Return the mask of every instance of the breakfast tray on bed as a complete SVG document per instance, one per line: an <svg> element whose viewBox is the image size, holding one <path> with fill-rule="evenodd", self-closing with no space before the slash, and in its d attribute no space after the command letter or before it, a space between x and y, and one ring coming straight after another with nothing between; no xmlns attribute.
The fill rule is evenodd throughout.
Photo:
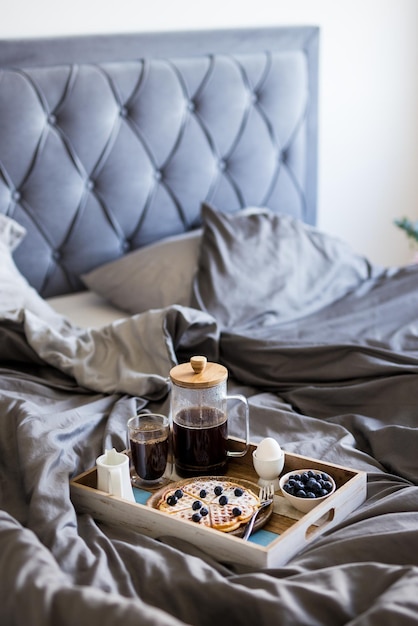
<svg viewBox="0 0 418 626"><path fill-rule="evenodd" d="M77 511L90 513L96 520L129 528L151 537L175 536L189 542L222 562L234 562L264 568L285 565L290 559L323 533L342 521L347 515L358 507L366 498L366 473L299 455L286 452L283 473L306 467L330 473L336 482L336 491L308 513L300 513L286 501L279 491L275 492L273 511L266 524L246 541L236 536L169 516L162 512L146 505L146 500L153 494L152 490L134 488L135 503L108 494L97 489L97 474L95 467L76 477L70 482L71 498ZM230 459L226 476L257 483L258 478L252 465L252 452L256 446L252 445L246 456ZM232 445L239 449L241 442L232 440Z"/></svg>

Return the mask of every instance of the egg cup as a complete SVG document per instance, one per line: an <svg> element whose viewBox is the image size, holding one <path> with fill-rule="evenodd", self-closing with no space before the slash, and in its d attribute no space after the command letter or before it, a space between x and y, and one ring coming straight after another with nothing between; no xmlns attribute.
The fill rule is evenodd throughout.
<svg viewBox="0 0 418 626"><path fill-rule="evenodd" d="M272 459L262 459L257 456L257 450L253 450L253 464L256 472L259 477L258 483L261 487L273 484L275 491L279 489L279 476L284 466L285 456L283 452L278 458Z"/></svg>

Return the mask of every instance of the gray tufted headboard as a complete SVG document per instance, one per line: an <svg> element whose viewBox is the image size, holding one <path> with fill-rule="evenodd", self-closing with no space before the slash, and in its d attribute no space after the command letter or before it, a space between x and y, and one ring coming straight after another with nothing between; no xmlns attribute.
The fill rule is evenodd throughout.
<svg viewBox="0 0 418 626"><path fill-rule="evenodd" d="M0 210L25 226L28 234L15 253L16 265L44 297L83 289L80 274L155 240L197 227L203 200L222 210L233 211L248 205L261 205L314 222L316 214L318 49L319 31L317 26L250 29L0 41Z"/></svg>

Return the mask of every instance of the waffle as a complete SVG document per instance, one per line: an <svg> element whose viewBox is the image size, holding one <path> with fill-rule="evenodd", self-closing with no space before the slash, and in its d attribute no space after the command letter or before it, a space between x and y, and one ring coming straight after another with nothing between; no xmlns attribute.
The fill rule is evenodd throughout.
<svg viewBox="0 0 418 626"><path fill-rule="evenodd" d="M198 498L208 503L215 499L217 497L214 490L216 486L220 485L219 480L213 479L196 478L181 487L184 493L188 494L195 498ZM200 495L202 491L207 494L203 496ZM222 483L223 489L224 487L224 483Z"/></svg>
<svg viewBox="0 0 418 626"><path fill-rule="evenodd" d="M171 514L176 513L185 509L192 508L193 502L197 499L193 496L183 492L182 498L178 499L174 505L170 505L167 500L170 496L174 496L175 490L171 490L167 493L167 497L159 504L158 508L163 511Z"/></svg>
<svg viewBox="0 0 418 626"><path fill-rule="evenodd" d="M225 532L230 532L237 529L242 524L247 522L260 505L260 500L251 490L239 484L226 480L222 480L215 478L195 478L177 484L165 489L156 505L156 508L177 518L213 528Z"/></svg>
<svg viewBox="0 0 418 626"><path fill-rule="evenodd" d="M186 521L193 522L193 515L197 512L191 507L179 510L170 513L171 516ZM209 527L211 526L211 519L209 515L205 516L201 516L198 524Z"/></svg>
<svg viewBox="0 0 418 626"><path fill-rule="evenodd" d="M259 499L253 492L249 490L239 486L232 483L227 483L224 487L222 494L227 496L229 503L241 506L245 505L249 507L258 507L260 503ZM237 487L243 489L243 492L241 496L235 495L235 490ZM219 496L217 496L216 500L219 501Z"/></svg>
<svg viewBox="0 0 418 626"><path fill-rule="evenodd" d="M241 524L245 523L250 519L256 508L245 505L239 507L241 511L241 515L234 515L233 510L237 505L235 504L227 504L223 506L219 504L211 503L210 508L210 517L211 527L212 527L223 532L229 532L238 528Z"/></svg>

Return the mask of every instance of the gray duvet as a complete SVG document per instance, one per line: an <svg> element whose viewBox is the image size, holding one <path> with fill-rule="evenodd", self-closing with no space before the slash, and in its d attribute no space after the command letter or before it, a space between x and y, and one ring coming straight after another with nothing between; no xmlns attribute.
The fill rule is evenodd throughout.
<svg viewBox="0 0 418 626"><path fill-rule="evenodd" d="M383 271L363 278L343 296L296 319L254 321L235 327L220 326L212 312L178 306L137 315L95 331L77 329L64 319L52 326L24 309L4 314L0 323L1 366L0 371L0 624L41 626L74 624L78 626L109 625L242 624L399 626L418 623L418 306L418 268L412 267L394 271ZM92 466L105 447L125 448L126 421L138 408L168 410L169 397L168 372L173 364L200 352L227 365L231 374L230 387L249 396L252 440L274 435L286 450L365 470L368 474L368 500L337 527L324 534L282 568L262 571L230 563L219 563L192 545L167 535L156 540L76 514L69 497L69 479Z"/></svg>

